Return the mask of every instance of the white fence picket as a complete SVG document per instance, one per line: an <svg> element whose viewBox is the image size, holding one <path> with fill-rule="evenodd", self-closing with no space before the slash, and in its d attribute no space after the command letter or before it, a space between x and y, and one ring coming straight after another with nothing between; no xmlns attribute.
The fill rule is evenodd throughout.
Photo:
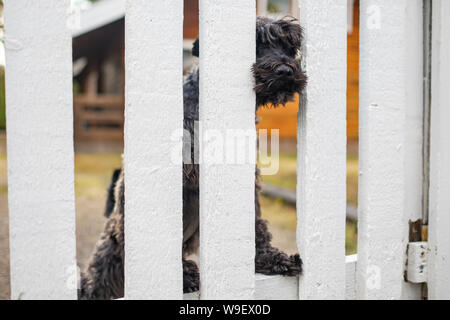
<svg viewBox="0 0 450 320"><path fill-rule="evenodd" d="M126 200L125 213L125 297L131 299L182 299L182 267L181 262L182 232L182 168L181 143L177 147L171 139L175 133L182 129L183 109L182 82L182 56L183 0L152 1L144 0L128 0L126 7L125 37L126 49L126 93L125 130L125 196Z"/></svg>
<svg viewBox="0 0 450 320"><path fill-rule="evenodd" d="M302 100L299 113L297 207L298 215L297 241L300 254L304 263L304 275L300 277L299 299L345 299L345 225L346 203L346 114L347 6L347 0L299 0L301 23L305 30L305 39L303 57L308 80L307 95Z"/></svg>
<svg viewBox="0 0 450 320"><path fill-rule="evenodd" d="M356 298L356 274L357 258L357 254L353 255L346 256L346 269L345 288L346 286L345 293L345 299L348 300L355 300Z"/></svg>
<svg viewBox="0 0 450 320"><path fill-rule="evenodd" d="M387 0L361 0L360 45L360 124L359 139L360 153L358 245L357 284L357 299L398 299L418 295L418 288L405 283L403 278L406 248L408 240L408 220L420 217L421 181L421 163L416 153L421 151L421 121L420 110L422 102L422 50L421 42L422 14L421 9L422 1L400 0L394 2ZM415 203L418 207L408 212L411 207L407 202ZM413 130L417 136L411 139ZM415 167L419 172L411 174ZM407 158L412 153L414 158Z"/></svg>
<svg viewBox="0 0 450 320"><path fill-rule="evenodd" d="M5 2L6 89L8 146L8 160L11 278L11 299L77 299L75 238L74 171L72 90L72 66L71 33L66 25L68 16L69 1L54 0L40 1L17 0Z"/></svg>
<svg viewBox="0 0 450 320"><path fill-rule="evenodd" d="M229 0L224 1L200 0L200 65L201 75L200 88L200 119L205 141L199 146L203 157L200 176L200 241L201 295L202 299L248 299L254 296L254 258L255 250L254 229L255 211L254 201L255 155L252 151L241 164L227 158L233 150L227 145L233 134L249 132L249 140L255 140L255 99L252 87L251 67L255 60L255 1ZM213 161L210 153L215 151L219 161Z"/></svg>
<svg viewBox="0 0 450 320"><path fill-rule="evenodd" d="M407 17L405 27L408 30L405 35L407 57L405 62L409 65L405 68L406 107L405 112L404 153L404 186L405 190L403 218L402 226L403 232L403 264L406 265L407 261L406 247L409 240L409 221L416 221L423 218L423 186L424 176L423 172L424 158L424 148L423 144L424 138L424 67L424 53L423 46L424 42L423 11L423 0L412 0L407 3L406 13ZM410 299L414 300L421 299L422 295L422 285L402 281L402 288L401 299Z"/></svg>
<svg viewBox="0 0 450 320"><path fill-rule="evenodd" d="M450 221L450 127L450 108L449 104L450 98L449 84L450 78L450 2L446 0L433 1L432 64L432 94L431 117L430 188L429 227L429 245L430 249L428 270L429 276L428 291L430 299L450 299L450 235L449 231Z"/></svg>

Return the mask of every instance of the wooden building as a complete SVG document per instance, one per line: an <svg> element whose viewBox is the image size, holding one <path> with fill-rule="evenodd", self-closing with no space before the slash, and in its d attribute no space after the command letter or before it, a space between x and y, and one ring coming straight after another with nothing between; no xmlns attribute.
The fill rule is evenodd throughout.
<svg viewBox="0 0 450 320"><path fill-rule="evenodd" d="M85 12L81 12L80 27L75 29L73 33L74 89L74 124L75 146L76 150L119 150L123 149L125 71L124 62L124 15L125 9L123 0L109 0L96 3ZM194 59L191 54L192 44L198 34L198 0L184 0L184 57L185 73L191 68Z"/></svg>

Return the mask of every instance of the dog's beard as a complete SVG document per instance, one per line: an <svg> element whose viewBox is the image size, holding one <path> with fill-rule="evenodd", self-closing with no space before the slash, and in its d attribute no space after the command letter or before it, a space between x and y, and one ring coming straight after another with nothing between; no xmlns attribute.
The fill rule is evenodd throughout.
<svg viewBox="0 0 450 320"><path fill-rule="evenodd" d="M257 107L262 106L273 106L284 105L294 99L296 93L302 92L306 85L307 79L306 75L304 74L295 60L283 61L272 59L262 58L257 60L252 69L255 82L254 88L256 95L256 101ZM281 65L286 65L293 69L293 76L277 75L274 70Z"/></svg>

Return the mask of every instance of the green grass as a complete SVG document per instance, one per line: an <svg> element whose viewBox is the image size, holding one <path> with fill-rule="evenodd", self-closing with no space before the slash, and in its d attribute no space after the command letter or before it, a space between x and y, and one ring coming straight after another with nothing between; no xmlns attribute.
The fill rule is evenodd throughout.
<svg viewBox="0 0 450 320"><path fill-rule="evenodd" d="M293 190L295 190L297 182L296 178L297 164L296 155L292 154L279 154L279 169L276 175L264 175L262 178L264 182L281 187Z"/></svg>
<svg viewBox="0 0 450 320"><path fill-rule="evenodd" d="M270 184L289 189L294 190L296 189L297 179L296 175L297 169L297 159L295 154L280 154L279 161L279 170L277 174L273 175L266 175L262 177L262 180ZM347 202L357 206L358 182L358 159L356 155L349 155L347 158Z"/></svg>
<svg viewBox="0 0 450 320"><path fill-rule="evenodd" d="M262 217L270 221L270 225L276 227L277 229L284 230L283 232L296 232L297 220L296 210L293 206L286 204L280 199L274 200L263 196L261 197ZM347 255L354 254L357 252L357 223L349 221L346 222L346 239L345 246Z"/></svg>
<svg viewBox="0 0 450 320"><path fill-rule="evenodd" d="M358 223L354 222L347 221L346 226L346 241L345 246L346 244L346 254L348 255L357 253L357 224Z"/></svg>
<svg viewBox="0 0 450 320"><path fill-rule="evenodd" d="M261 202L262 206L263 215L267 219L283 228L287 230L294 231L296 227L296 213L294 207L283 203L282 199L276 200L271 200L267 198L263 198ZM262 177L263 182L269 183L273 185L293 190L296 190L297 179L296 175L297 169L297 159L295 154L280 154L279 162L279 170L277 174L273 175L267 175ZM358 157L354 154L349 154L347 158L347 202L357 207L358 183ZM346 227L346 254L354 254L357 250L357 223L348 221Z"/></svg>
<svg viewBox="0 0 450 320"><path fill-rule="evenodd" d="M7 178L7 161L6 154L2 152L0 154L0 195L6 195L8 191Z"/></svg>
<svg viewBox="0 0 450 320"><path fill-rule="evenodd" d="M122 159L120 153L93 154L88 153L77 153L75 157L75 188L76 196L91 199L97 199L105 196L106 186L108 186L114 169L121 167L122 163ZM8 189L7 184L6 154L2 153L0 156L0 194L7 194Z"/></svg>
<svg viewBox="0 0 450 320"><path fill-rule="evenodd" d="M357 207L358 201L358 178L359 174L358 157L355 155L348 155L347 158L347 202L352 204Z"/></svg>
<svg viewBox="0 0 450 320"><path fill-rule="evenodd" d="M75 188L76 196L83 197L90 199L96 199L104 196L106 191L106 186L108 186L113 172L115 169L121 167L122 163L122 156L118 153L93 154L89 153L77 153L75 157Z"/></svg>

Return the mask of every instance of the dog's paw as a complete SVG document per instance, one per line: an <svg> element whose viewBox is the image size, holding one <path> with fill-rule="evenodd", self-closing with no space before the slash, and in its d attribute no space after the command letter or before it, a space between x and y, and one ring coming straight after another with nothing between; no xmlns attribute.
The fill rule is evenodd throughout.
<svg viewBox="0 0 450 320"><path fill-rule="evenodd" d="M302 273L302 262L298 254L289 256L282 252L277 249L269 247L264 250L257 252L256 261L256 272L268 275L273 275L296 276Z"/></svg>
<svg viewBox="0 0 450 320"><path fill-rule="evenodd" d="M294 255L289 256L290 264L288 268L288 273L289 271L290 275L294 276L298 275L302 273L302 261L298 253Z"/></svg>
<svg viewBox="0 0 450 320"><path fill-rule="evenodd" d="M183 261L183 292L186 293L190 293L194 292L199 291L199 273L197 265L194 262L190 261Z"/></svg>
<svg viewBox="0 0 450 320"><path fill-rule="evenodd" d="M190 293L194 292L199 291L199 274L197 273L198 274L184 275L183 280L183 292L186 293Z"/></svg>
<svg viewBox="0 0 450 320"><path fill-rule="evenodd" d="M274 274L278 274L286 276L296 276L300 274L302 270L302 262L298 254L294 255L288 257L287 255L283 254L281 254L278 258L275 264L273 265L272 270Z"/></svg>

